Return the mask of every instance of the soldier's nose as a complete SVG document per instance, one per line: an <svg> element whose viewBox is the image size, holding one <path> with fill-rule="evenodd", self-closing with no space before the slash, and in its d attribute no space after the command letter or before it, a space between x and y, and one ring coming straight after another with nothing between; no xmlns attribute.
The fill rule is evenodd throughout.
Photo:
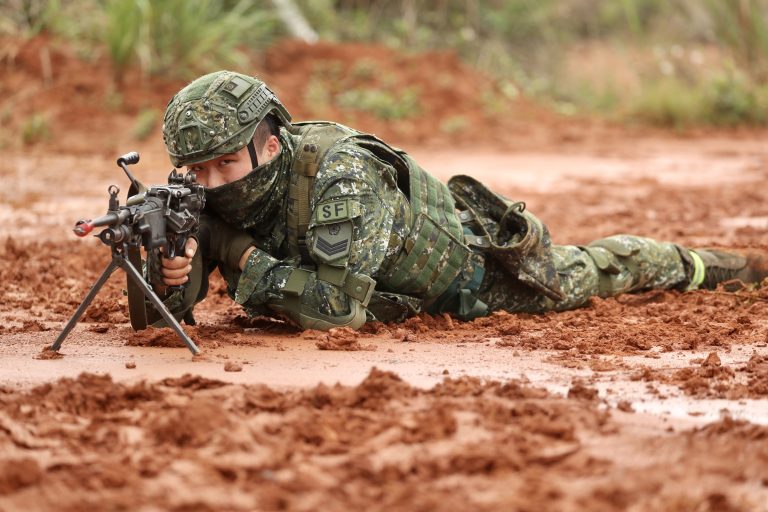
<svg viewBox="0 0 768 512"><path fill-rule="evenodd" d="M217 187L225 183L222 178L221 174L213 170L208 173L207 178L208 183L204 186L211 188Z"/></svg>

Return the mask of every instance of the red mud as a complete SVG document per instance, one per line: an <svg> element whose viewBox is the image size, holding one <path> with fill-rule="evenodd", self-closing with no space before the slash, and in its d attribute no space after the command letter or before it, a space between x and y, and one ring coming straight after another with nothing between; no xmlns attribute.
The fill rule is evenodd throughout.
<svg viewBox="0 0 768 512"><path fill-rule="evenodd" d="M162 108L181 83L129 74L116 112L104 107L113 91L104 61L80 62L72 51L43 37L24 42L3 40L0 104L11 116L0 130L4 147L0 165L0 489L0 510L166 509L171 510L666 510L673 511L768 510L768 287L727 286L713 292L656 291L591 302L580 310L542 315L496 314L467 323L445 316L420 315L400 325L370 324L360 331L302 332L277 318L248 319L228 297L222 279L214 277L208 298L196 311L199 325L183 327L204 352L193 359L171 330L150 329L136 334L128 326L125 278L118 272L109 280L57 356L46 350L109 261L108 249L95 240L75 240L70 230L76 218L104 213L108 183L126 183L113 164L115 156L137 146L143 150L137 174L148 183L163 180L168 164L157 133L144 144L132 139L133 116L145 107ZM764 133L741 132L686 139L666 134L640 135L590 121L558 118L521 99L488 110L476 92L498 93L492 81L467 69L451 54L403 55L378 47L286 42L253 59L254 67L272 84L298 119L324 114L401 143L442 180L454 172L471 172L513 199L520 199L550 227L555 243L582 243L622 231L693 245L768 247L768 203L765 198L768 164ZM419 90L421 113L401 122L380 122L366 114L308 103L306 72L312 72L335 94L344 86ZM55 138L25 149L14 134L34 112L47 113ZM449 134L433 127L462 115L472 129ZM44 78L40 58L48 50L53 74ZM380 73L363 72L372 64Z"/></svg>
<svg viewBox="0 0 768 512"><path fill-rule="evenodd" d="M695 397L722 398L733 400L748 398L768 398L768 357L754 353L745 366L732 367L722 365L716 353L712 352L704 361L692 361L692 366L670 372L646 368L635 374L633 378L638 380L655 381L676 385L687 394Z"/></svg>
<svg viewBox="0 0 768 512"><path fill-rule="evenodd" d="M427 391L410 387L393 374L374 370L358 387L322 386L280 393L266 386L235 386L188 377L156 383L116 384L107 376L84 374L25 391L0 394L0 508L78 510L104 507L139 509L149 506L169 510L357 510L361 509L458 510L623 510L629 505L645 510L756 510L762 505L746 491L768 484L768 429L728 418L692 432L665 435L648 431L628 435L620 422L588 401L562 399L512 381L503 384L468 378L449 380ZM665 463L647 461L647 443L668 453ZM619 453L606 453L600 443L622 447ZM698 470L707 468L706 482L698 481ZM724 463L725 458L739 458L736 466Z"/></svg>

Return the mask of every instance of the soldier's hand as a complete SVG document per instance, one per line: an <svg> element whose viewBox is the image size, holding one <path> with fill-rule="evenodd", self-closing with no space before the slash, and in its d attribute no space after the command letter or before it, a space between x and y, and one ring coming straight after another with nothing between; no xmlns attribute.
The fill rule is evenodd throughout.
<svg viewBox="0 0 768 512"><path fill-rule="evenodd" d="M184 284L189 280L188 275L192 269L192 259L197 251L198 245L197 239L189 238L186 243L184 256L177 256L173 258L167 258L161 255L161 270L163 277L163 283L168 286L176 286ZM163 252L162 246L160 251Z"/></svg>

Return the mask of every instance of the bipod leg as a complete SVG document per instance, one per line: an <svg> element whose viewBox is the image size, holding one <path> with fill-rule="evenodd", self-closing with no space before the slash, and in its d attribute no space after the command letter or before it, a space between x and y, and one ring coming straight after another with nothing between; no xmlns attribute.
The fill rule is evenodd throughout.
<svg viewBox="0 0 768 512"><path fill-rule="evenodd" d="M177 320L173 316L155 293L149 286L136 268L124 257L120 260L120 266L143 292L145 296L149 299L166 322L177 334L187 346L194 355L200 354L200 350L184 331Z"/></svg>
<svg viewBox="0 0 768 512"><path fill-rule="evenodd" d="M82 315L111 275L120 265L113 256L112 260L108 265L102 274L92 287L60 334L52 345L50 350L58 351L64 340L79 320Z"/></svg>

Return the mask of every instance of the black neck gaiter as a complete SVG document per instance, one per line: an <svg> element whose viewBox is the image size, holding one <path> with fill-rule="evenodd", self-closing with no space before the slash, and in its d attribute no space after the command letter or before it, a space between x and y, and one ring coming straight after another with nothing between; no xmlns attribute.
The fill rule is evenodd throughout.
<svg viewBox="0 0 768 512"><path fill-rule="evenodd" d="M281 137L282 147L280 154L269 162L254 169L246 176L233 182L205 190L206 196L206 206L212 209L221 219L239 229L248 229L273 219L277 216L278 210L282 205L288 187L289 169L291 160L289 146Z"/></svg>

